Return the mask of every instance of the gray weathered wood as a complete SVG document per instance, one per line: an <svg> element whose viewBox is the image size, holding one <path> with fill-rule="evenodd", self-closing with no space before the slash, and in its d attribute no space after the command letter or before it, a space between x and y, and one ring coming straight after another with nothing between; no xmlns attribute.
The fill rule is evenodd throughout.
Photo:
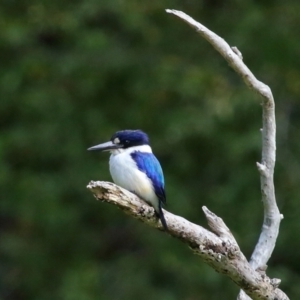
<svg viewBox="0 0 300 300"><path fill-rule="evenodd" d="M260 174L262 200L264 208L264 218L260 236L250 260L251 266L255 269L264 269L274 249L279 231L280 222L283 217L280 213L276 202L273 178L276 155L276 133L275 110L275 105L271 89L266 85L257 79L243 61L242 53L235 47L230 47L226 41L204 26L186 14L180 11L167 9L167 13L175 15L190 25L220 53L234 70L241 76L247 86L262 96L263 119L262 138L262 158L260 163L257 163L257 167ZM238 297L239 300L245 299L249 299L242 291Z"/></svg>
<svg viewBox="0 0 300 300"><path fill-rule="evenodd" d="M288 300L286 295L272 283L276 281L270 279L264 274L253 269L241 251L236 241L230 231L221 218L217 216L205 207L202 207L212 232L181 217L170 213L164 210L165 217L169 230L169 234L187 244L195 254L199 255L205 262L214 268L217 272L225 274L230 278L248 294L254 299L263 299L267 300L274 299L283 299ZM87 187L94 195L98 200L115 205L126 213L153 227L163 231L163 227L155 215L154 209L135 195L124 189L112 183L99 181L91 181Z"/></svg>

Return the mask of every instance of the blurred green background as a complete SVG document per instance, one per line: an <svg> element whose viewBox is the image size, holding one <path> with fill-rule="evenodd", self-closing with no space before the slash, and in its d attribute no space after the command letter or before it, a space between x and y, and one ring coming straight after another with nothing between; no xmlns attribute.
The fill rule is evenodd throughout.
<svg viewBox="0 0 300 300"><path fill-rule="evenodd" d="M245 62L258 78L271 87L276 101L277 133L277 160L275 176L277 201L284 218L275 251L269 262L268 276L282 278L281 287L293 300L300 296L299 222L300 208L299 202L300 108L299 102L300 90L300 3L292 0L283 1L197 0L184 1L156 0L149 1L93 0L43 0L33 1L1 0L0 21L0 122L1 126L0 147L1 166L0 171L1 196L0 206L0 299L24 300L162 299L166 300L235 299L239 289L226 277L218 274L207 266L182 243L125 215L114 207L96 201L86 187L90 180L111 180L108 169L108 154L86 152L88 147L108 140L115 131L122 129L142 129L150 135L152 146L164 169L169 210L205 227L206 222L201 209L203 204L223 218L234 234L244 253L249 259L259 234L263 218L259 178L255 163L261 157L261 99L245 85L219 54L190 27L164 11L167 7L183 10L226 39L231 46L237 46L243 54Z"/></svg>

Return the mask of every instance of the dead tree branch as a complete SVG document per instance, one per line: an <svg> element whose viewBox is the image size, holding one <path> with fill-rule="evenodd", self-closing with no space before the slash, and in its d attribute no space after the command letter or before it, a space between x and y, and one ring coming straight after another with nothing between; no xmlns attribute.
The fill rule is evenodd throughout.
<svg viewBox="0 0 300 300"><path fill-rule="evenodd" d="M202 207L211 231L190 222L183 218L164 211L169 230L169 234L187 244L195 254L199 255L203 260L218 272L228 276L250 296L254 299L263 299L267 300L274 299L281 299L288 300L288 298L274 283L278 279L270 279L263 273L255 271L250 265L240 249L236 241L230 231L221 218L217 216L205 207ZM91 181L87 187L94 195L98 200L115 205L126 213L155 228L162 230L161 224L157 219L153 208L140 199L135 195L124 189L112 183L97 181Z"/></svg>
<svg viewBox="0 0 300 300"><path fill-rule="evenodd" d="M257 166L261 180L261 189L264 208L264 219L261 234L249 263L245 258L232 234L221 218L212 213L205 207L202 207L211 231L190 222L183 218L165 211L165 217L168 224L170 234L185 243L208 264L218 272L225 274L229 277L243 290L237 298L242 299L251 299L286 300L290 299L278 287L280 279L271 279L265 274L266 264L274 249L279 230L280 222L282 218L280 214L276 203L273 179L276 149L275 138L276 129L275 120L275 106L271 90L268 86L257 80L253 74L243 62L241 52L235 47L231 47L220 37L184 13L176 10L165 10L169 13L175 15L189 24L221 54L229 64L243 79L247 86L254 90L263 97L262 161ZM162 229L161 225L155 217L154 209L133 194L111 183L90 181L88 188L94 195L98 199L115 205L128 214L142 221L155 228Z"/></svg>
<svg viewBox="0 0 300 300"><path fill-rule="evenodd" d="M273 178L276 155L276 133L275 110L275 105L272 93L269 87L258 80L244 63L242 59L242 53L235 47L230 47L227 42L216 34L181 11L172 10L166 9L167 13L175 15L190 25L220 53L234 70L243 78L245 84L263 97L263 104L262 102L263 114L262 143L262 158L260 163L256 163L260 174L262 199L264 207L264 219L260 237L249 262L254 269L265 269L268 261L274 249L279 230L280 222L283 217L280 213L276 202ZM250 299L241 292L238 299Z"/></svg>

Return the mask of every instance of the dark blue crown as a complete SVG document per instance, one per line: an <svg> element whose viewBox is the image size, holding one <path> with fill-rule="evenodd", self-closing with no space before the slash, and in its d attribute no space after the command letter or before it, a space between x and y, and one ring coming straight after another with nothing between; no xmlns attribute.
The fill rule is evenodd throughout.
<svg viewBox="0 0 300 300"><path fill-rule="evenodd" d="M122 130L124 131L119 131L114 134L111 139L111 140L114 144L118 144L122 145L122 148L127 148L135 146L144 145L149 145L149 139L147 134L140 130Z"/></svg>

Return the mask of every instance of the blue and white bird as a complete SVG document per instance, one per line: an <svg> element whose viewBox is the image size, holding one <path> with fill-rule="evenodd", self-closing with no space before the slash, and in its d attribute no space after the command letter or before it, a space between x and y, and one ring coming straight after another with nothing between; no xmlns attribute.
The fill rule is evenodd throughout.
<svg viewBox="0 0 300 300"><path fill-rule="evenodd" d="M153 207L158 218L160 219L165 231L169 231L167 225L162 209L162 204L166 204L166 196L165 192L163 171L159 162L153 153L149 143L149 139L147 134L140 130L125 130L117 132L111 137L111 141L88 148L88 150L103 151L110 151L111 154L109 162L110 169L110 173L114 182L118 185L134 193Z"/></svg>

